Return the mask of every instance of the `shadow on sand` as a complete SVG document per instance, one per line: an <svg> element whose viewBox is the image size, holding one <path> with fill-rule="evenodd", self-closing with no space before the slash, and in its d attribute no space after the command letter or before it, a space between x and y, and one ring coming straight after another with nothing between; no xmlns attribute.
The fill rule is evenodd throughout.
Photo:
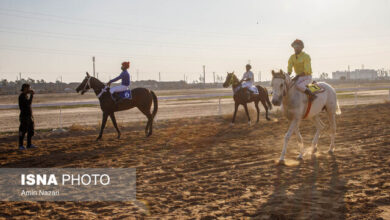
<svg viewBox="0 0 390 220"><path fill-rule="evenodd" d="M339 169L336 156L332 155L321 156L318 158L315 156L308 160L300 162L296 167L276 166L275 171L276 174L273 180L273 184L274 190L265 203L261 205L254 217L261 219L345 219L344 209L345 209L344 197L347 189L345 185L347 182L339 177Z"/></svg>

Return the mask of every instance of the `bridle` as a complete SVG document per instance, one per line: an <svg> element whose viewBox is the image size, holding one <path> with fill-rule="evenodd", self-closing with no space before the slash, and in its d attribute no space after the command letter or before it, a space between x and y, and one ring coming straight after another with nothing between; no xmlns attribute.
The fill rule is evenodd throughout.
<svg viewBox="0 0 390 220"><path fill-rule="evenodd" d="M236 75L235 77L234 73L229 73L231 74L230 77L229 85L235 86L234 85L235 79Z"/></svg>
<svg viewBox="0 0 390 220"><path fill-rule="evenodd" d="M87 81L84 86L82 90L82 93L84 93L89 89L91 88L91 84L90 82L92 77L89 76ZM99 94L97 94L97 98L100 98L102 95L104 93L108 91L108 90L106 89L110 87L106 86L102 89L101 90Z"/></svg>
<svg viewBox="0 0 390 220"><path fill-rule="evenodd" d="M86 93L84 92L88 91L89 88L91 88L90 83L91 77L88 77L88 79L84 86L83 90L82 88L82 93ZM88 89L87 87L88 85Z"/></svg>
<svg viewBox="0 0 390 220"><path fill-rule="evenodd" d="M283 79L283 96L286 96L288 91L288 89L292 87L293 83L292 83L289 85L288 86L287 77L283 74L285 73L279 73L279 74L272 76L275 78Z"/></svg>

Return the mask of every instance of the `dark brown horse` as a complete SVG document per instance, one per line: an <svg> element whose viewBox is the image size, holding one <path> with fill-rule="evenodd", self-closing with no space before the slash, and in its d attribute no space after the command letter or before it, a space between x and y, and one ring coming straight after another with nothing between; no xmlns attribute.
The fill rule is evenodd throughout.
<svg viewBox="0 0 390 220"><path fill-rule="evenodd" d="M103 112L103 116L102 120L101 129L97 140L101 139L106 122L109 115L118 134L118 140L121 134L117 125L115 117L114 112L121 111L129 109L136 107L147 117L148 121L145 129L145 133L147 137L152 134L153 120L157 112L158 108L158 103L157 98L154 92L148 89L144 88L136 88L131 90L132 95L132 99L125 99L115 103L111 96L109 90L102 82L86 73L86 77L82 82L76 89L77 93L81 91L81 94L83 94L91 88L93 89L99 100L101 109ZM152 113L149 112L153 101L154 108Z"/></svg>
<svg viewBox="0 0 390 220"><path fill-rule="evenodd" d="M226 88L232 85L233 93L234 94L233 98L235 102L235 108L233 117L232 122L232 124L234 124L236 115L238 108L239 105L243 105L247 116L248 118L248 123L250 123L250 118L248 110L247 103L254 102L257 112L257 124L259 121L259 116L260 112L258 104L260 100L266 111L266 119L269 120L271 119L268 116L268 109L272 109L272 107L271 103L269 99L268 92L266 88L260 86L256 86L259 92L259 95L253 95L253 94L248 97L248 90L245 88L241 88L241 83L233 72L232 73L228 73L225 81L223 85Z"/></svg>

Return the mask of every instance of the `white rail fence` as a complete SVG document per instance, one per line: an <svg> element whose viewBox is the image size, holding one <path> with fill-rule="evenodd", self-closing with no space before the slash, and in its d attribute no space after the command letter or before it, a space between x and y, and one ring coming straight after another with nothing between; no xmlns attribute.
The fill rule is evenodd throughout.
<svg viewBox="0 0 390 220"><path fill-rule="evenodd" d="M158 100L173 100L190 99L219 98L227 96L232 96L232 92L226 92L228 93L206 94L181 95L179 96L164 96L158 97ZM96 101L92 101L70 102L63 102L45 103L41 103L33 104L32 107L57 107L66 106L89 105L98 105L99 103L97 100ZM389 100L390 98L390 86L377 86L375 87L368 87L346 88L340 88L336 89L336 92L355 92L355 97L356 99L358 95L357 92L359 91L382 90L389 90ZM19 109L18 105L14 104L0 104L0 109ZM267 91L270 91L269 87Z"/></svg>
<svg viewBox="0 0 390 220"><path fill-rule="evenodd" d="M218 114L220 115L222 114L221 99L227 96L232 96L232 92L225 92L227 93L207 94L196 94L190 95L168 96L164 96L158 97L158 100L177 100L194 99L198 99L213 98L218 99ZM32 107L36 108L43 107L59 107L59 124L58 128L61 132L63 126L62 125L62 107L67 106L71 106L94 105L99 105L99 103L96 99L96 101L69 102L42 103L33 104ZM374 87L364 87L348 88L344 88L336 89L337 92L354 92L354 105L357 106L358 92L361 91L384 90L389 90L389 101L390 99L390 86L378 86ZM12 104L14 105L4 105L0 104L0 109L19 109L18 105Z"/></svg>

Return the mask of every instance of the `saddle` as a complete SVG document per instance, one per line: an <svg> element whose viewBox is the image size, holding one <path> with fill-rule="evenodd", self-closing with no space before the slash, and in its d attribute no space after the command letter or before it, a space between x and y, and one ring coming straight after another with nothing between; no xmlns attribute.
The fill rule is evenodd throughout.
<svg viewBox="0 0 390 220"><path fill-rule="evenodd" d="M254 95L259 95L259 92L256 86L254 85L250 88L244 87L241 85L240 85L234 90L234 94L236 94L239 90L244 89L246 89L248 93L252 93ZM253 91L254 89L256 91ZM251 90L252 88L253 90Z"/></svg>
<svg viewBox="0 0 390 220"><path fill-rule="evenodd" d="M324 92L325 90L318 85L316 81L313 81L313 82L309 84L306 86L312 93L316 94Z"/></svg>
<svg viewBox="0 0 390 220"><path fill-rule="evenodd" d="M325 91L324 89L320 87L316 81L312 81L312 83L308 84L306 87L314 94L316 94L321 93ZM295 82L299 79L300 75L295 76L292 80L292 82L297 83Z"/></svg>
<svg viewBox="0 0 390 220"><path fill-rule="evenodd" d="M112 93L114 94L112 95L115 102L116 102L127 99L130 100L132 99L132 94L130 89L127 89L127 90L119 92Z"/></svg>

